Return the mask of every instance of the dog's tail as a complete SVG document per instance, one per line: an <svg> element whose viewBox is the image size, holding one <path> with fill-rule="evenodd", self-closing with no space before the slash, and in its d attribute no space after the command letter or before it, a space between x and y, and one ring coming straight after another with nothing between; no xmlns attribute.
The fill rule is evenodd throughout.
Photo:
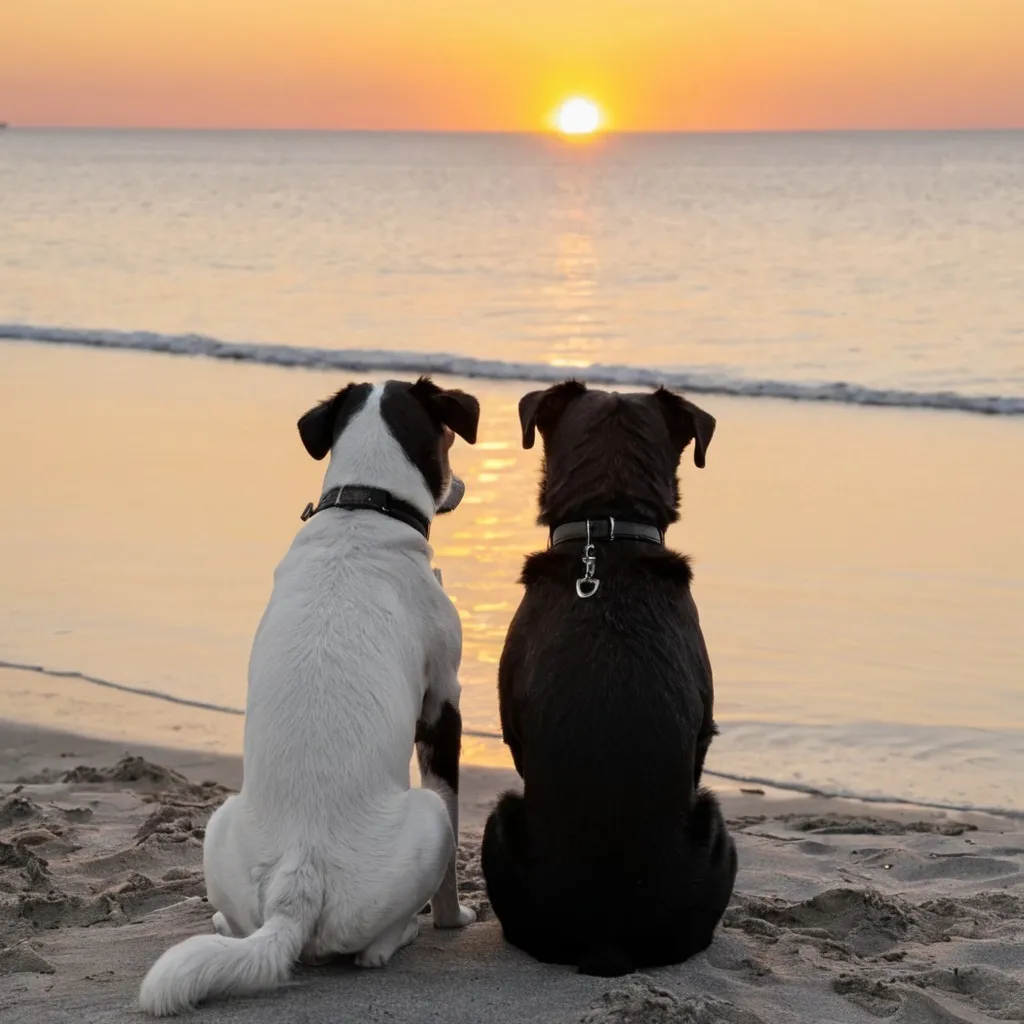
<svg viewBox="0 0 1024 1024"><path fill-rule="evenodd" d="M139 1001L142 1010L156 1016L168 1016L192 1009L197 1003L213 997L251 995L277 987L285 983L322 910L324 889L321 877L307 858L297 858L290 864L282 864L274 873L268 886L262 927L245 938L210 935L193 936L166 951L150 969L141 987Z"/></svg>

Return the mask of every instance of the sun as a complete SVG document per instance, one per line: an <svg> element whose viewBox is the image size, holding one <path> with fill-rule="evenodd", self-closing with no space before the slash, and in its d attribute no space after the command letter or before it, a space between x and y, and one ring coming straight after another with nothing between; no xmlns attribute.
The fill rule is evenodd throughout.
<svg viewBox="0 0 1024 1024"><path fill-rule="evenodd" d="M588 135L594 133L601 125L601 113L597 104L590 100L582 97L574 97L567 100L558 108L555 118L555 123L559 131L566 135Z"/></svg>

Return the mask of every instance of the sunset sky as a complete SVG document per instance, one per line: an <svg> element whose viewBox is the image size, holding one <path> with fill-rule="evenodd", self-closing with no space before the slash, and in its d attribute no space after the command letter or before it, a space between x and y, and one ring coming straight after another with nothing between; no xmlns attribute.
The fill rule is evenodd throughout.
<svg viewBox="0 0 1024 1024"><path fill-rule="evenodd" d="M1024 0L488 0L0 0L0 119L19 125L535 130L545 128L553 108L568 95L583 94L601 104L608 127L626 130L735 130L984 127L1024 127Z"/></svg>

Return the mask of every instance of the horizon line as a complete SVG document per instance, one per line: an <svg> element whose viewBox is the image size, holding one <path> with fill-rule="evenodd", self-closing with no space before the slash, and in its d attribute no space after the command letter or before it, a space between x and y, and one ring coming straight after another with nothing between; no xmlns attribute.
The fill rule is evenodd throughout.
<svg viewBox="0 0 1024 1024"><path fill-rule="evenodd" d="M7 131L84 131L250 133L440 135L519 136L540 136L561 138L563 134L548 128L524 129L391 128L264 126L111 125L17 124L0 120ZM692 135L697 136L872 134L955 134L1017 132L1024 131L1024 123L994 126L892 127L751 128L712 128L604 129L587 136L582 141L612 136ZM578 144L581 140L574 137L572 141Z"/></svg>

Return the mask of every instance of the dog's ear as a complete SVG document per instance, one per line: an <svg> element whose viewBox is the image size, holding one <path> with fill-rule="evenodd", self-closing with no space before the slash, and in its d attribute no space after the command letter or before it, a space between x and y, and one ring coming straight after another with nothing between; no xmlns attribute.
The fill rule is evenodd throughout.
<svg viewBox="0 0 1024 1024"><path fill-rule="evenodd" d="M452 431L472 445L476 443L480 412L479 402L474 396L457 389L442 389L427 377L420 377L409 391L425 406L433 419L448 426Z"/></svg>
<svg viewBox="0 0 1024 1024"><path fill-rule="evenodd" d="M543 434L551 430L562 416L571 402L586 393L587 389L583 383L573 380L569 380L542 391L537 391L526 394L519 402L519 414L522 431L522 445L524 449L531 449L535 442L535 430L539 428Z"/></svg>
<svg viewBox="0 0 1024 1024"><path fill-rule="evenodd" d="M351 383L303 415L298 422L298 430L303 444L310 456L319 461L323 459L331 450L335 438L349 419L362 405L352 400L357 393L368 391L369 386Z"/></svg>
<svg viewBox="0 0 1024 1024"><path fill-rule="evenodd" d="M716 424L715 418L694 404L663 387L657 390L653 396L660 406L669 428L670 436L680 455L692 439L695 443L694 452L694 463L699 468L704 468L706 463L706 452L713 436Z"/></svg>
<svg viewBox="0 0 1024 1024"><path fill-rule="evenodd" d="M473 396L456 388L441 391L434 401L443 422L454 432L470 444L476 444L480 412L479 401Z"/></svg>

